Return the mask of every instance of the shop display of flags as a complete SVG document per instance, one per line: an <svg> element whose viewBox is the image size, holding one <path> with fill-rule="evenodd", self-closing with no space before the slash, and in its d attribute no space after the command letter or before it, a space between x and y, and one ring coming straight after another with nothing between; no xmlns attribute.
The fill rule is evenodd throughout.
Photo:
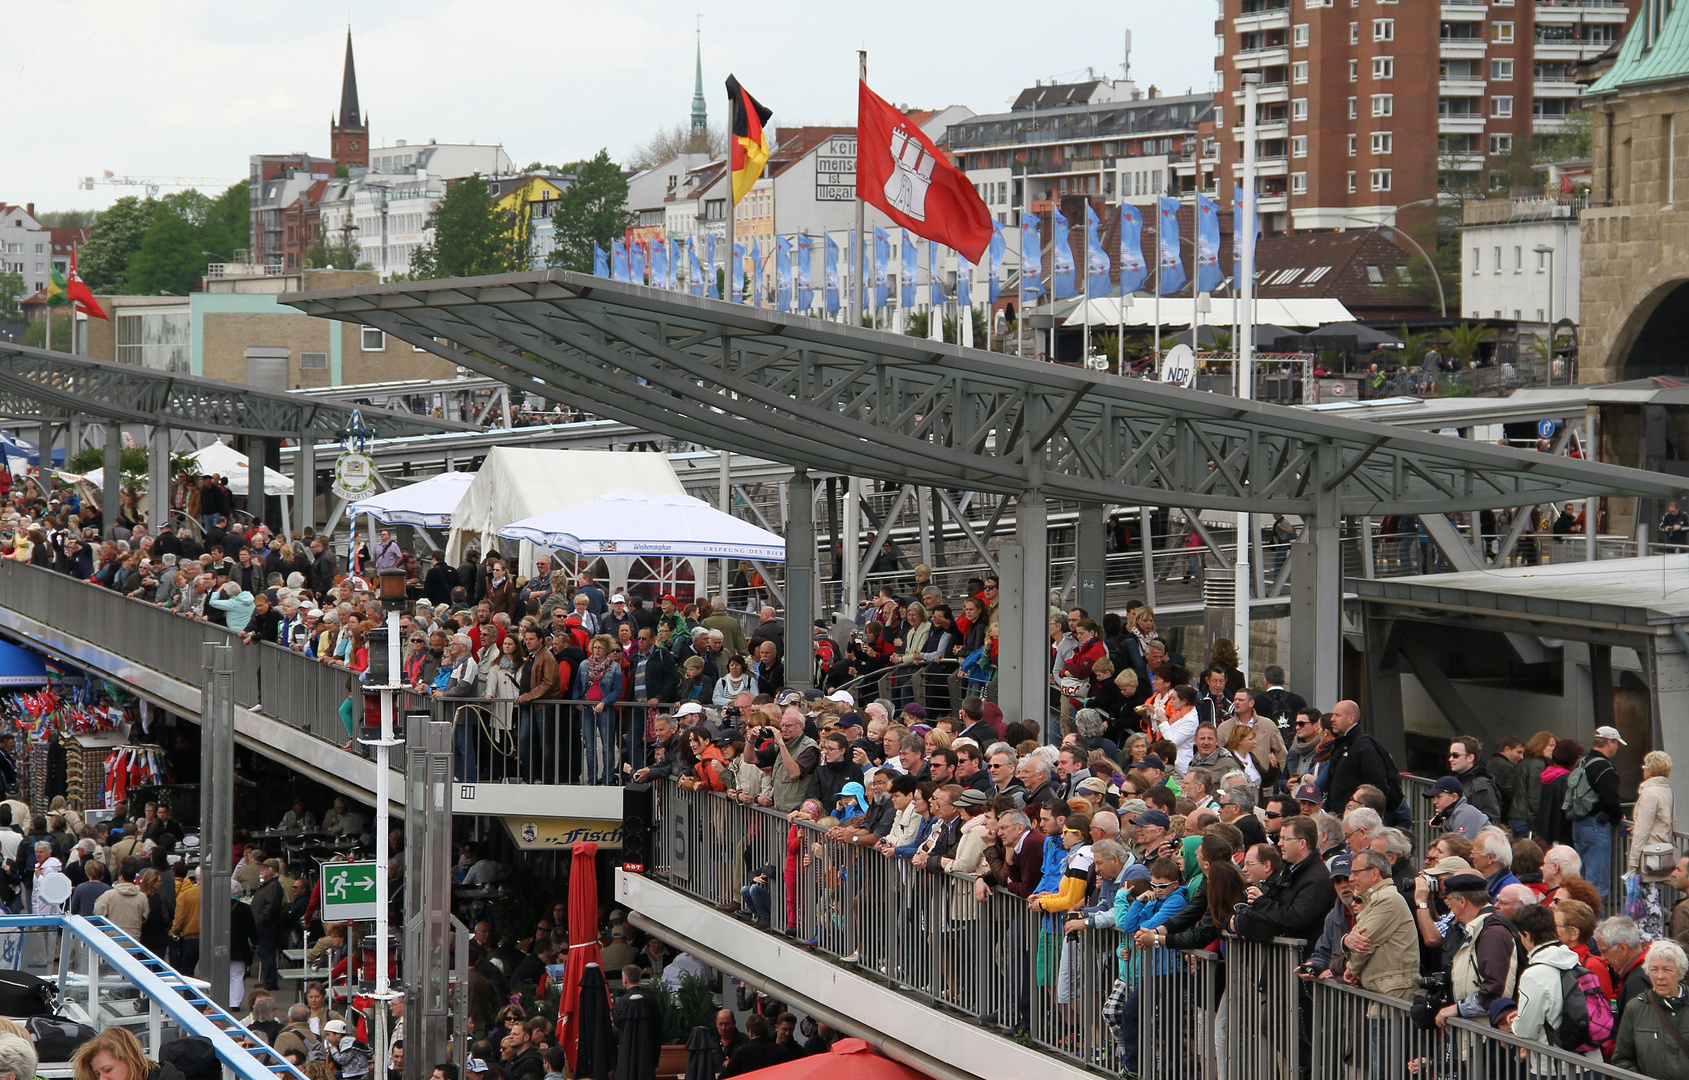
<svg viewBox="0 0 1689 1080"><path fill-rule="evenodd" d="M1160 295L1170 295L1179 292L1188 281L1181 260L1178 214L1181 202L1177 199L1161 195L1159 202L1158 233L1159 270L1158 289Z"/></svg>
<svg viewBox="0 0 1689 1080"><path fill-rule="evenodd" d="M716 273L716 242L714 234L706 236L707 246L707 264L705 268L706 290L706 297L712 299L720 299L720 290Z"/></svg>
<svg viewBox="0 0 1689 1080"><path fill-rule="evenodd" d="M764 127L773 114L742 88L734 76L729 75L725 82L729 101L730 167L731 173L731 205L736 206L761 176L769 155L769 145Z"/></svg>
<svg viewBox="0 0 1689 1080"><path fill-rule="evenodd" d="M630 244L630 281L635 284L645 284L647 264L646 245L642 242Z"/></svg>
<svg viewBox="0 0 1689 1080"><path fill-rule="evenodd" d="M1147 281L1148 269L1142 254L1141 241L1143 222L1141 212L1137 207L1124 203L1120 209L1120 229L1119 254L1120 276L1118 286L1120 295L1128 296L1142 289Z"/></svg>
<svg viewBox="0 0 1689 1080"><path fill-rule="evenodd" d="M914 308L916 300L916 279L918 268L918 256L914 242L907 230L901 230L900 259L900 308L905 309Z"/></svg>
<svg viewBox="0 0 1689 1080"><path fill-rule="evenodd" d="M1233 211L1233 252L1234 256L1232 286L1233 295L1237 294L1243 280L1242 259L1244 199L1242 187L1234 188ZM1253 235L1258 243L1261 232L1261 221L1258 207L1255 214Z"/></svg>
<svg viewBox="0 0 1689 1080"><path fill-rule="evenodd" d="M1107 295L1111 290L1110 272L1111 261L1103 247L1100 236L1100 219L1087 200L1085 211L1086 227L1087 288L1090 296Z"/></svg>
<svg viewBox="0 0 1689 1080"><path fill-rule="evenodd" d="M753 239L750 254L753 270L751 278L751 286L754 306L761 307L763 300L763 258L760 248L760 240Z"/></svg>
<svg viewBox="0 0 1689 1080"><path fill-rule="evenodd" d="M806 234L800 234L797 239L797 266L796 270L797 288L797 310L801 312L809 311L813 304L813 262L814 246L810 237Z"/></svg>
<svg viewBox="0 0 1689 1080"><path fill-rule="evenodd" d="M651 244L650 284L656 288L666 290L670 288L668 247L666 242L660 239Z"/></svg>
<svg viewBox="0 0 1689 1080"><path fill-rule="evenodd" d="M840 299L838 269L838 244L829 233L826 237L825 266L825 309L830 315L840 311Z"/></svg>
<svg viewBox="0 0 1689 1080"><path fill-rule="evenodd" d="M792 290L791 240L786 237L776 237L775 246L776 308L783 312L791 310Z"/></svg>
<svg viewBox="0 0 1689 1080"><path fill-rule="evenodd" d="M1198 292L1212 292L1220 286L1222 276L1219 265L1220 225L1218 204L1198 191L1196 205L1196 255L1195 259L1196 287Z"/></svg>
<svg viewBox="0 0 1689 1080"><path fill-rule="evenodd" d="M912 121L867 87L865 82L859 84L859 101L856 176L858 197L886 213L895 223L923 237L963 252L973 261L980 261L991 237L991 215L978 192L962 172L954 167Z"/></svg>
<svg viewBox="0 0 1689 1080"><path fill-rule="evenodd" d="M687 246L689 257L689 291L691 295L700 297L704 295L704 273L698 255L696 237L689 237Z"/></svg>
<svg viewBox="0 0 1689 1080"><path fill-rule="evenodd" d="M885 308L888 298L888 264L890 251L889 236L877 225L874 230L874 308Z"/></svg>
<svg viewBox="0 0 1689 1080"><path fill-rule="evenodd" d="M994 303L1000 298L1001 275L1006 249L1006 243L1001 223L993 222L993 237L988 246L988 301Z"/></svg>
<svg viewBox="0 0 1689 1080"><path fill-rule="evenodd" d="M1039 218L1029 212L1023 211L1020 228L1021 234L1021 300L1023 304L1036 300L1046 292L1042 282L1041 257L1039 234Z"/></svg>
<svg viewBox="0 0 1689 1080"><path fill-rule="evenodd" d="M594 242L593 247L593 274L597 276L610 277L609 263L609 255Z"/></svg>
<svg viewBox="0 0 1689 1080"><path fill-rule="evenodd" d="M626 282L630 281L629 260L627 246L623 241L615 240L612 244L612 278L617 281Z"/></svg>
<svg viewBox="0 0 1689 1080"><path fill-rule="evenodd" d="M1075 296L1079 291L1076 285L1074 260L1072 255L1070 241L1070 224L1057 205L1052 203L1053 236L1052 241L1052 264L1051 273L1053 289L1052 299L1059 300Z"/></svg>

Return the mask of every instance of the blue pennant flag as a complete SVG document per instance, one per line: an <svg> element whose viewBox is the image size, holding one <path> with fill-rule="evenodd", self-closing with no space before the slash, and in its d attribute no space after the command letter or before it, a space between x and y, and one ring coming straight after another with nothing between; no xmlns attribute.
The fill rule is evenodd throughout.
<svg viewBox="0 0 1689 1080"><path fill-rule="evenodd" d="M1075 273L1075 266L1070 243L1070 224L1057 205L1052 203L1053 237L1052 245L1053 259L1051 274L1053 281L1053 299L1058 300L1072 297L1078 294Z"/></svg>
<svg viewBox="0 0 1689 1080"><path fill-rule="evenodd" d="M876 225L874 232L874 308L885 308L888 298L888 265L890 250L889 237L883 229Z"/></svg>
<svg viewBox="0 0 1689 1080"><path fill-rule="evenodd" d="M971 276L973 267L958 250L957 255L956 301L959 307L968 307L971 303Z"/></svg>
<svg viewBox="0 0 1689 1080"><path fill-rule="evenodd" d="M1111 262L1103 246L1100 236L1100 219L1088 201L1085 208L1086 222L1087 287L1090 297L1109 295L1111 289L1110 271Z"/></svg>
<svg viewBox="0 0 1689 1080"><path fill-rule="evenodd" d="M847 270L846 285L843 298L847 307L853 292L859 299L866 294L860 287L862 280L862 262L857 244L856 232L853 228L847 232L846 248L844 253Z"/></svg>
<svg viewBox="0 0 1689 1080"><path fill-rule="evenodd" d="M1180 291L1188 280L1181 260L1178 214L1181 204L1179 199L1163 196L1159 200L1158 233L1159 268L1159 295L1172 295Z"/></svg>
<svg viewBox="0 0 1689 1080"><path fill-rule="evenodd" d="M1212 292L1219 288L1222 278L1219 262L1220 234L1220 220L1218 203L1198 191L1196 207L1196 286L1198 292Z"/></svg>
<svg viewBox="0 0 1689 1080"><path fill-rule="evenodd" d="M665 287L671 290L677 290L683 266L683 248L679 239L671 240L668 246L668 277Z"/></svg>
<svg viewBox="0 0 1689 1080"><path fill-rule="evenodd" d="M760 240L753 239L750 255L753 268L751 279L751 286L754 306L761 307L763 299L763 258L760 248Z"/></svg>
<svg viewBox="0 0 1689 1080"><path fill-rule="evenodd" d="M1233 213L1234 263L1231 289L1234 296L1238 294L1243 279L1242 256L1244 232L1243 227L1243 188L1234 188ZM1258 243L1261 232L1261 221L1258 206L1255 215L1253 235Z"/></svg>
<svg viewBox="0 0 1689 1080"><path fill-rule="evenodd" d="M598 244L593 243L593 273L595 276L610 277L609 255Z"/></svg>
<svg viewBox="0 0 1689 1080"><path fill-rule="evenodd" d="M992 238L988 246L988 302L995 303L1000 297L1001 275L1006 249L1003 224L994 221Z"/></svg>
<svg viewBox="0 0 1689 1080"><path fill-rule="evenodd" d="M776 305L778 310L785 312L791 310L792 290L791 240L787 236L776 237L775 247Z"/></svg>
<svg viewBox="0 0 1689 1080"><path fill-rule="evenodd" d="M1042 256L1040 248L1039 220L1035 214L1023 211L1020 228L1021 246L1021 300L1023 305L1031 302L1042 296L1046 291L1042 283Z"/></svg>
<svg viewBox="0 0 1689 1080"><path fill-rule="evenodd" d="M728 276L730 280L732 303L743 303L744 270L743 263L745 252L744 245L735 242L732 246L731 261L728 268Z"/></svg>
<svg viewBox="0 0 1689 1080"><path fill-rule="evenodd" d="M915 244L907 230L901 230L900 257L900 308L907 310L915 307L916 297L916 279L918 271L918 257Z"/></svg>
<svg viewBox="0 0 1689 1080"><path fill-rule="evenodd" d="M938 273L938 265L937 254L941 247L934 241L928 240L929 303L932 308L940 308L946 301L945 291Z"/></svg>
<svg viewBox="0 0 1689 1080"><path fill-rule="evenodd" d="M797 239L797 311L807 312L813 307L813 268L814 246L809 234L800 234Z"/></svg>
<svg viewBox="0 0 1689 1080"><path fill-rule="evenodd" d="M631 283L645 285L647 263L645 242L641 241L630 245L631 263Z"/></svg>
<svg viewBox="0 0 1689 1080"><path fill-rule="evenodd" d="M653 243L651 250L651 283L653 287L665 290L670 288L670 266L668 246L665 240L659 239Z"/></svg>
<svg viewBox="0 0 1689 1080"><path fill-rule="evenodd" d="M1120 232L1119 251L1120 273L1118 288L1121 296L1128 296L1142 289L1147 281L1148 269L1142 254L1141 239L1143 224L1141 212L1138 208L1129 204L1122 204L1120 211Z"/></svg>
<svg viewBox="0 0 1689 1080"><path fill-rule="evenodd" d="M706 294L709 299L720 299L720 289L716 269L716 237L711 233L707 238Z"/></svg>
<svg viewBox="0 0 1689 1080"><path fill-rule="evenodd" d="M696 237L688 237L687 247L689 258L689 291L691 295L700 297L704 295L704 273L698 255Z"/></svg>
<svg viewBox="0 0 1689 1080"><path fill-rule="evenodd" d="M838 260L838 244L829 233L826 237L825 270L825 309L830 314L837 313L840 309L839 275Z"/></svg>
<svg viewBox="0 0 1689 1080"><path fill-rule="evenodd" d="M626 282L630 281L629 270L629 260L627 246L623 241L615 240L612 244L612 255L613 265L612 278L617 281Z"/></svg>

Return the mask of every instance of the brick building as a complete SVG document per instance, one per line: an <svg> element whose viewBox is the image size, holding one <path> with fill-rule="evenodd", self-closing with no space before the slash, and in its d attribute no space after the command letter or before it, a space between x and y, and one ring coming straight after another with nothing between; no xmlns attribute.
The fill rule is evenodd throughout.
<svg viewBox="0 0 1689 1080"><path fill-rule="evenodd" d="M1394 223L1398 209L1425 205L1443 191L1505 187L1541 142L1564 129L1580 95L1572 67L1599 56L1617 41L1639 0L1406 0L1220 0L1217 125L1232 129L1219 139L1223 185L1230 188L1241 166L1245 73L1260 74L1257 156L1267 231L1346 228L1363 221Z"/></svg>

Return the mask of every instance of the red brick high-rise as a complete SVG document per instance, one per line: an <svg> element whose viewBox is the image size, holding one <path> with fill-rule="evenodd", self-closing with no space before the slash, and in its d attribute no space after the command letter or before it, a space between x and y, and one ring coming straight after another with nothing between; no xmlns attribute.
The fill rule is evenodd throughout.
<svg viewBox="0 0 1689 1080"><path fill-rule="evenodd" d="M1216 117L1222 122L1220 187L1230 190L1241 164L1245 72L1261 74L1257 148L1264 223L1269 231L1363 227L1366 221L1394 222L1397 209L1420 204L1403 213L1403 225L1421 219L1438 193L1462 188L1501 191L1577 108L1573 64L1598 56L1620 39L1639 0L1248 0L1221 0Z"/></svg>

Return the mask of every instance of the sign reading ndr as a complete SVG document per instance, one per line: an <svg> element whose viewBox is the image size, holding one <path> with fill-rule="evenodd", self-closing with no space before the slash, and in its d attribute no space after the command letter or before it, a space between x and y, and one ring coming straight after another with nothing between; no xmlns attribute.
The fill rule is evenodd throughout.
<svg viewBox="0 0 1689 1080"><path fill-rule="evenodd" d="M323 895L321 915L324 921L371 920L376 919L376 879L378 864L374 861L362 862L323 862L321 876Z"/></svg>

